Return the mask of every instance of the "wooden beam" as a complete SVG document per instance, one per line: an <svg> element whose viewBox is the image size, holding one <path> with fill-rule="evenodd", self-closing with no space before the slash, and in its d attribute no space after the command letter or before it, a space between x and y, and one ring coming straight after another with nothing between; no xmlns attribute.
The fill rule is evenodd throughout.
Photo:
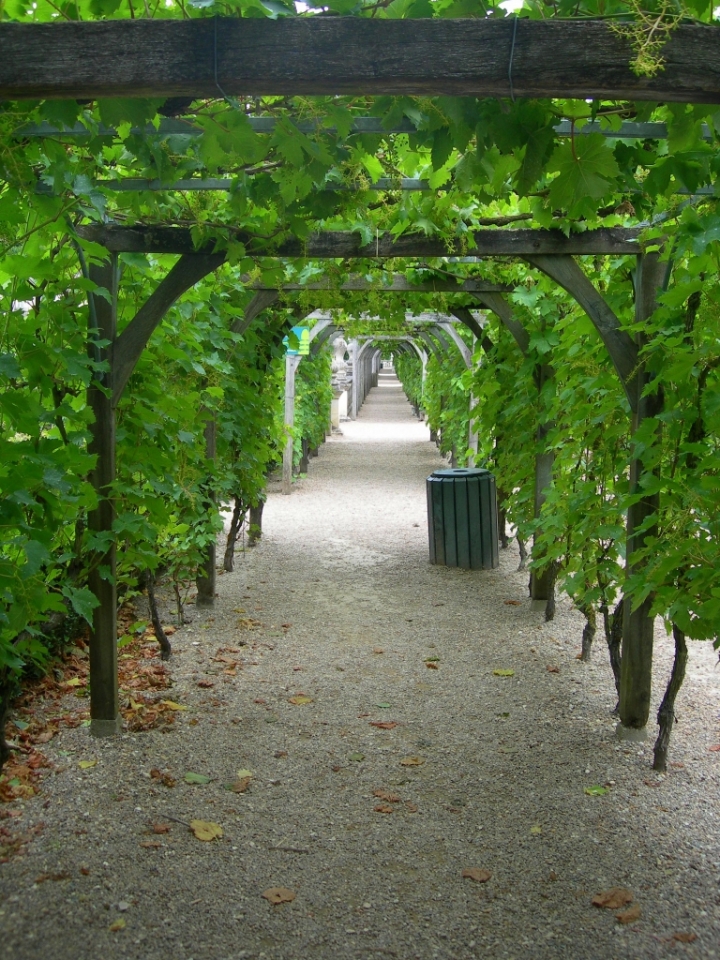
<svg viewBox="0 0 720 960"><path fill-rule="evenodd" d="M242 18L167 20L141 19L27 24L4 22L0 34L0 97L7 99L253 95L453 95L487 97L594 98L711 103L720 103L720 34L716 25L682 24L674 29L662 52L665 64L655 77L638 76L630 69L633 53L629 43L602 20L456 19L411 19L381 20L351 17L289 17L276 20Z"/></svg>
<svg viewBox="0 0 720 960"><path fill-rule="evenodd" d="M234 239L243 243L251 256L303 257L313 259L344 258L443 257L468 254L467 239L448 243L445 239L415 234L406 234L396 239L390 234L384 234L368 244L363 243L359 232L331 231L312 234L304 241L292 237L270 248L268 242L239 231L229 231ZM524 257L543 254L590 255L636 255L639 251L637 240L641 232L641 227L627 228L614 227L587 231L566 236L560 230L514 229L499 228L479 230L474 233L475 248L470 252L479 256L513 256ZM76 227L78 237L103 245L112 252L126 252L168 254L214 253L213 245L195 250L191 232L188 228L169 226L131 226L92 224Z"/></svg>
<svg viewBox="0 0 720 960"><path fill-rule="evenodd" d="M553 279L569 293L585 311L595 326L606 347L615 368L619 376L632 410L636 412L638 408L637 390L632 380L637 374L638 358L638 348L630 335L622 329L618 318L599 292L571 256L549 257L543 255L526 257L527 262L541 270Z"/></svg>
<svg viewBox="0 0 720 960"><path fill-rule="evenodd" d="M96 507L88 512L88 527L99 546L92 552L87 584L98 602L94 610L89 646L91 735L102 737L110 736L121 732L117 670L117 628L116 547L113 526L115 515L113 488L116 478L115 444L116 418L110 390L110 373L96 372L87 392L87 402L93 413L88 452L96 457L90 479L98 499ZM111 345L115 337L117 314L118 266L116 256L111 256L107 262L90 266L90 279L109 294L109 300L92 292L88 296L90 317L88 345L91 358L110 362L108 346L98 346L98 340Z"/></svg>
<svg viewBox="0 0 720 960"><path fill-rule="evenodd" d="M663 408L662 388L649 389L653 376L640 352L645 340L639 333L637 346L640 358L632 383L634 398L632 425L633 435L629 476L631 501L628 507L626 531L626 571L628 577L637 576L648 561L638 559L637 552L657 539L660 495L657 489L658 463L657 445L660 441L660 421L655 420L655 431L647 432L647 421L660 416ZM623 606L623 622L618 735L627 737L643 736L632 731L644 731L649 717L651 694L655 618L652 611L655 596L651 594L638 603L626 595ZM639 257L635 280L635 321L642 326L657 307L657 297L666 286L672 264L661 261L658 252ZM642 442L636 445L635 439L644 426Z"/></svg>
<svg viewBox="0 0 720 960"><path fill-rule="evenodd" d="M559 137L574 137L598 133L608 138L625 140L642 139L668 139L667 125L663 122L652 121L648 122L623 121L616 130L599 121L575 122L563 120L552 127ZM17 139L50 137L64 139L88 139L96 137L118 137L117 129L101 123L91 129L79 122L69 126L61 126L44 121L36 124L25 124L13 131L13 138ZM196 137L202 137L203 129L182 118L162 118L157 127L152 124L131 128L132 135L165 138L178 135ZM356 117L351 128L351 133L370 133L386 135L417 132L417 128L407 117L388 127L382 117ZM326 118L308 121L294 120L294 126L301 132L309 135L318 131L336 131ZM248 124L257 133L273 133L276 127L276 118L269 116L247 116ZM704 122L701 126L701 137L711 142L715 135ZM123 185L138 181L126 180L120 181ZM158 181L141 181L149 183L158 183ZM133 189L124 186L117 189Z"/></svg>
<svg viewBox="0 0 720 960"><path fill-rule="evenodd" d="M311 290L332 292L363 291L378 293L404 293L411 292L434 293L446 293L512 292L512 287L473 279L463 280L432 279L415 283L407 280L403 274L390 275L390 282L385 282L384 278L372 281L359 277L353 277L340 284L336 284L329 278L317 283L284 283L275 288L252 282L251 288L255 290L279 289L283 291L298 291Z"/></svg>
<svg viewBox="0 0 720 960"><path fill-rule="evenodd" d="M117 405L124 388L153 332L160 323L167 311L178 298L206 275L216 269L224 262L225 256L221 254L198 255L185 255L176 263L116 340L112 348L112 372L113 404Z"/></svg>

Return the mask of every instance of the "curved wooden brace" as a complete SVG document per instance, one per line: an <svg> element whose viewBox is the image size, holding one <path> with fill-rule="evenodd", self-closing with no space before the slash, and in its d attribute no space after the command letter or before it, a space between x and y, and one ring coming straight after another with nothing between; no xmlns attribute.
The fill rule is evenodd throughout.
<svg viewBox="0 0 720 960"><path fill-rule="evenodd" d="M637 413L638 407L637 385L634 381L637 373L639 354L638 346L627 332L623 331L618 318L571 255L536 255L523 257L527 262L539 269L565 289L585 311L593 323L605 345L620 379L633 413Z"/></svg>
<svg viewBox="0 0 720 960"><path fill-rule="evenodd" d="M184 293L204 277L218 268L225 261L225 253L204 255L182 255L113 344L111 350L112 404L117 405L126 384L152 334L174 302Z"/></svg>

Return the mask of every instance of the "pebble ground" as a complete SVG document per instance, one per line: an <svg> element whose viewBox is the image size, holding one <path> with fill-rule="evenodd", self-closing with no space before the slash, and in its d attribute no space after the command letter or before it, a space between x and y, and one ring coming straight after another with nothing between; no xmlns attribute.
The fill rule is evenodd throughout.
<svg viewBox="0 0 720 960"><path fill-rule="evenodd" d="M502 552L499 570L463 571L428 564L424 480L444 464L392 377L370 394L359 418L327 443L288 498L270 489L263 540L255 549L237 555L235 572L221 576L214 609L189 608L192 622L173 635L171 699L184 707L172 728L94 741L83 728L64 729L44 750L56 766L38 797L17 805L25 828L45 823L23 854L0 866L0 956L5 960L241 960L342 960L395 957L405 960L473 960L480 957L591 960L720 957L720 753L709 749L720 742L720 670L710 644L693 644L666 777L651 772L651 744L618 743L614 734L614 692L604 644L598 639L590 665L577 661L583 620L563 598L553 624L531 605L514 548ZM614 910L592 906L593 896L614 886L629 890L640 918L621 925ZM669 671L671 647L658 625L656 701ZM185 824L196 818L221 825L222 839L200 842ZM274 906L261 895L273 887L290 890L295 899ZM243 793L227 790L243 770L253 775ZM490 872L484 883L462 876L464 869ZM209 778L208 783L186 783L188 771ZM169 788L149 771L160 771L177 783Z"/></svg>

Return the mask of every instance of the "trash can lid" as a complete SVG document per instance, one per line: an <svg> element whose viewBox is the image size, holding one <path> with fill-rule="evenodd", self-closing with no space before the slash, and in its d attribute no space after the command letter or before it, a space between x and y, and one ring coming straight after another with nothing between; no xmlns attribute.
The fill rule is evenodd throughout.
<svg viewBox="0 0 720 960"><path fill-rule="evenodd" d="M490 475L490 470L479 468L457 468L453 469L435 470L431 476L436 477L459 479Z"/></svg>

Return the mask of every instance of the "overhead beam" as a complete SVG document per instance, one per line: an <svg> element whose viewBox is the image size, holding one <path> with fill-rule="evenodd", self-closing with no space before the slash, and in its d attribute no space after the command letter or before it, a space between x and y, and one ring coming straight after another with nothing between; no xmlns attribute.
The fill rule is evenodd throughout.
<svg viewBox="0 0 720 960"><path fill-rule="evenodd" d="M418 19L374 20L366 17L312 17L161 20L144 19L26 24L3 22L0 34L0 97L7 99L253 95L459 95L485 97L600 98L707 103L720 103L720 46L718 25L679 24L663 48L664 68L652 77L636 75L631 68L633 53L630 43L603 20L453 19Z"/></svg>
<svg viewBox="0 0 720 960"><path fill-rule="evenodd" d="M663 122L653 121L623 121L614 129L598 120L586 122L563 120L552 126L558 137L573 137L598 133L608 138L624 140L645 139L668 139L667 125ZM92 126L77 122L69 126L61 126L44 121L36 124L26 124L16 129L13 135L16 139L49 137L67 139L87 139L97 137L118 137L117 129L102 123ZM182 118L162 118L157 126L152 124L131 128L132 135L164 138L179 136L201 137L204 129ZM352 125L350 133L364 133L388 135L403 133L417 133L417 127L407 118L387 126L382 117L356 117ZM268 116L248 116L247 120L251 128L258 133L272 133L276 127L276 118ZM320 131L334 132L335 128L322 120L293 121L294 126L302 133L310 134ZM709 126L703 122L701 129L702 139L713 140L714 135Z"/></svg>
<svg viewBox="0 0 720 960"><path fill-rule="evenodd" d="M409 281L401 274L394 274L388 284L382 279L372 281L359 277L354 277L339 284L334 284L330 277L318 283L284 283L278 287L267 286L260 283L250 283L252 290L262 290L279 289L283 291L301 291L305 290L333 292L338 291L357 292L370 291L380 293L397 293L416 292L441 293L449 292L472 293L512 292L512 287L472 279L455 281L438 278L416 283Z"/></svg>
<svg viewBox="0 0 720 960"><path fill-rule="evenodd" d="M358 232L334 231L311 234L306 240L290 238L271 247L268 242L240 231L229 231L233 240L243 243L250 256L302 257L311 259L346 258L443 257L467 254L469 237L455 241L415 234L406 234L398 238L385 233L366 245ZM476 231L473 235L475 247L471 252L478 256L528 256L544 254L589 255L627 255L640 253L637 241L642 228L617 228L591 230L567 236L560 230L490 229ZM196 250L190 229L166 226L125 226L92 224L76 227L78 237L103 245L112 252L125 252L167 254L214 253L213 245Z"/></svg>

